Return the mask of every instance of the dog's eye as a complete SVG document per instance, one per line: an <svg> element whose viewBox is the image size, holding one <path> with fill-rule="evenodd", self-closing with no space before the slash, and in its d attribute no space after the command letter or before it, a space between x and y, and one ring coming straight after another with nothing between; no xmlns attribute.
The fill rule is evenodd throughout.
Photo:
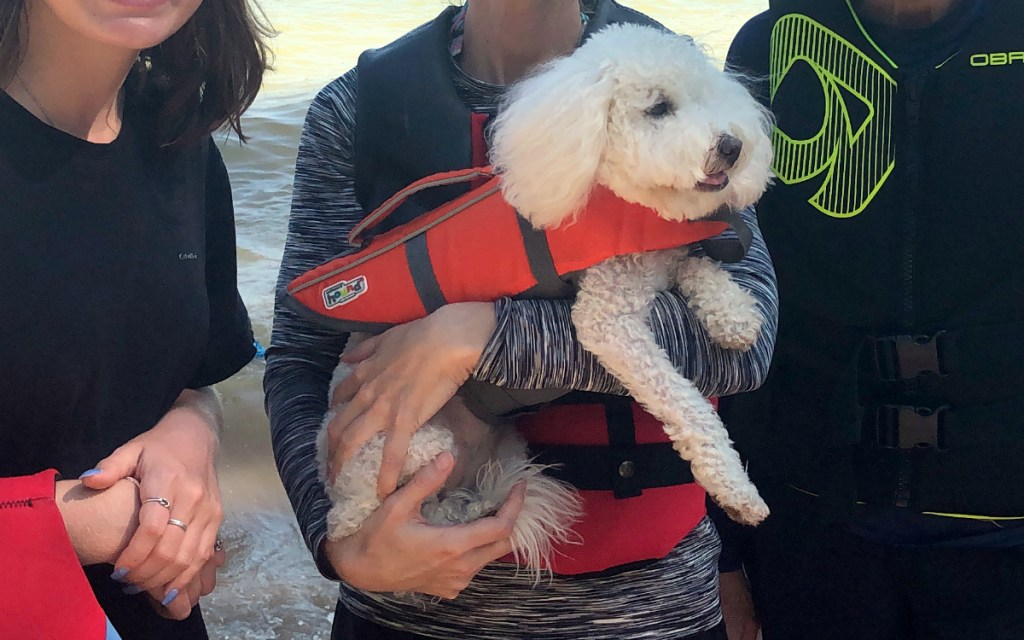
<svg viewBox="0 0 1024 640"><path fill-rule="evenodd" d="M653 105L646 110L645 113L648 117L659 119L672 114L675 110L675 105L667 98L662 97Z"/></svg>

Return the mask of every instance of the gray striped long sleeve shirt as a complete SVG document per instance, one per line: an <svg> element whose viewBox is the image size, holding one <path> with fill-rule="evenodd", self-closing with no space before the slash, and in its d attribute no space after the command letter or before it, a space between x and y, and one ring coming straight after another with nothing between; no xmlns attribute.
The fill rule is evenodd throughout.
<svg viewBox="0 0 1024 640"><path fill-rule="evenodd" d="M315 454L316 433L325 410L328 382L348 337L320 327L278 304L264 382L273 446L278 468L307 543L325 576L336 577L320 550L326 537L326 514L331 506L317 477ZM279 292L294 278L345 250L348 231L365 215L354 195L354 149L356 72L355 68L326 87L311 103L300 143L288 236L278 282ZM624 394L621 384L577 343L570 317L570 300L506 300L496 301L497 328L473 374L479 380L517 389L557 388ZM753 294L767 320L755 348L745 353L722 349L714 345L681 296L673 291L658 295L649 324L674 365L707 396L723 396L756 389L767 374L776 332L777 296L775 277L752 210L742 215L754 230L754 241L746 260L726 267L736 282ZM502 88L480 83L466 76L453 64L454 81L464 101L475 111L493 113Z"/></svg>

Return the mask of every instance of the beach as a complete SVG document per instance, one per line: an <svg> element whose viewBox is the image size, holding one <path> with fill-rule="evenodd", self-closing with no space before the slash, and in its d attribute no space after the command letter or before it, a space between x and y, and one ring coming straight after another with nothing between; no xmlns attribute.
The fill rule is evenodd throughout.
<svg viewBox="0 0 1024 640"><path fill-rule="evenodd" d="M222 135L217 136L231 176L236 212L240 290L250 312L256 337L264 346L270 343L275 281L286 234L293 168L305 110L316 91L353 66L360 51L385 44L436 15L448 3L442 0L263 0L262 7L279 34L272 43L276 54L275 71L270 74L259 98L244 119L245 133L252 139L246 147ZM219 468L227 517L221 533L231 558L220 576L218 590L202 603L212 639L329 638L337 586L321 578L304 546L274 467L262 391L263 362L256 360L219 388L224 400L226 421ZM730 40L746 19L767 8L767 0L662 0L628 2L676 31L691 34L718 60L724 60Z"/></svg>

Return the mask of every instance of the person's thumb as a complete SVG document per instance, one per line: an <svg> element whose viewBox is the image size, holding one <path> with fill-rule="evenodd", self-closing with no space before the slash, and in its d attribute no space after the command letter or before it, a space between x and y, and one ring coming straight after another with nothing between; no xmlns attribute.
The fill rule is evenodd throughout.
<svg viewBox="0 0 1024 640"><path fill-rule="evenodd" d="M117 481L135 474L141 450L140 445L130 442L115 450L111 455L97 463L95 468L86 471L79 478L86 487L96 490L102 490L113 486Z"/></svg>
<svg viewBox="0 0 1024 640"><path fill-rule="evenodd" d="M441 453L431 462L419 469L410 481L393 494L395 500L399 502L399 508L414 514L419 514L423 502L429 497L440 491L454 468L454 456L448 451Z"/></svg>

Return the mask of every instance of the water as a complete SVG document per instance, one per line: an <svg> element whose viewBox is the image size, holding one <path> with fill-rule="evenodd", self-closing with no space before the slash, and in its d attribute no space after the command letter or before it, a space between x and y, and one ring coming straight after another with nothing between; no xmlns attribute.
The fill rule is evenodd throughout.
<svg viewBox="0 0 1024 640"><path fill-rule="evenodd" d="M446 0L262 0L263 8L280 35L275 39L276 69L267 79L261 95L245 117L244 127L252 142L244 147L227 140L221 145L231 175L236 206L240 289L249 309L257 338L268 345L272 318L274 285L286 234L293 168L300 131L308 103L320 88L353 66L360 51L385 44L434 16L447 4ZM214 640L328 638L336 591L334 585L320 578L305 548L274 469L261 388L263 365L257 361L219 387L225 399L226 422L220 471L227 516L222 533L232 558L220 576L219 589L203 604ZM713 57L724 59L730 41L744 21L767 7L767 0L640 0L628 2L676 31L689 33L708 46Z"/></svg>

